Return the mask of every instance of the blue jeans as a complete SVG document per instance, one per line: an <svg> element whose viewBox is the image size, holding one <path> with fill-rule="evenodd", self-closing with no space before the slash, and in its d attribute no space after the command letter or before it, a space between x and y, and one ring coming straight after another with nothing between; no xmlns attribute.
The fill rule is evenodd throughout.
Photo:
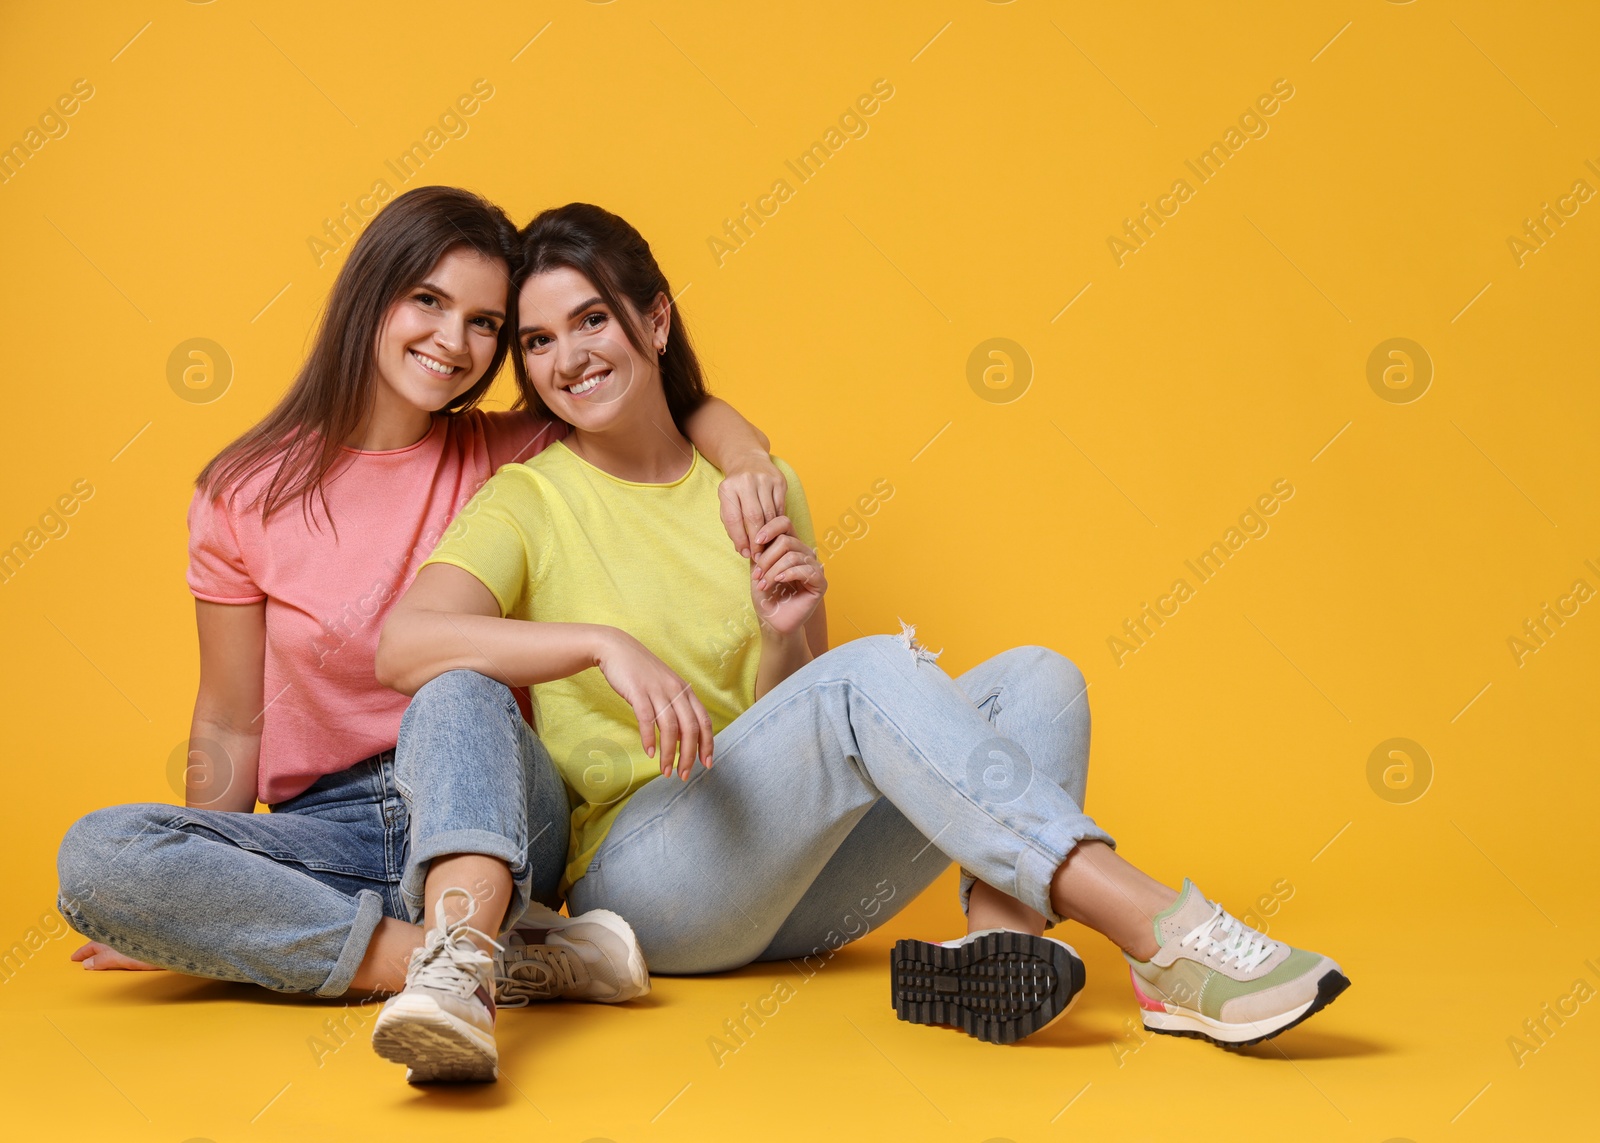
<svg viewBox="0 0 1600 1143"><path fill-rule="evenodd" d="M840 646L803 667L763 697L716 736L713 769L696 768L689 781L653 780L632 796L567 899L574 910L613 909L634 927L652 971L669 974L718 972L763 959L822 957L899 911L955 860L962 865L961 900L965 908L975 877L1059 922L1049 897L1052 877L1078 841L1114 841L1081 810L1086 784L1090 723L1084 679L1072 662L1042 647L1010 649L953 680L907 639L875 635Z"/></svg>
<svg viewBox="0 0 1600 1143"><path fill-rule="evenodd" d="M160 967L217 979L251 982L279 991L338 996L347 991L381 917L419 921L428 863L445 854L481 854L507 861L514 881L513 894L501 931L511 928L532 897L552 904L566 857L570 808L560 776L504 685L472 672L458 671L439 676L417 692L403 718L396 747L320 779L301 794L261 814L192 809L168 804L121 805L92 812L71 826L59 851L60 910L77 932Z"/></svg>

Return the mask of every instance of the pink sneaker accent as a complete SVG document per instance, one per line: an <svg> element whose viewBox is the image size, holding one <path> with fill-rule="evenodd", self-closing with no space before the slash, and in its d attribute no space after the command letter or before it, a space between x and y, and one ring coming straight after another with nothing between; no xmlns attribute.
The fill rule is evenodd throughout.
<svg viewBox="0 0 1600 1143"><path fill-rule="evenodd" d="M1140 1007L1145 1010L1164 1014L1168 1011L1164 1004L1148 996L1140 987L1140 979L1137 973L1130 967L1129 971L1133 989L1136 999Z"/></svg>

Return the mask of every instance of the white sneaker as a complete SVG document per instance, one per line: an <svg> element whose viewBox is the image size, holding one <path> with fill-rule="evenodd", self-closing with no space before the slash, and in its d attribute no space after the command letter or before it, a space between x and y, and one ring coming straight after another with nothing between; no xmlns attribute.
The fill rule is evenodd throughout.
<svg viewBox="0 0 1600 1143"><path fill-rule="evenodd" d="M467 908L459 920L428 932L424 945L412 954L404 990L386 1001L375 1022L372 1041L375 1051L385 1059L408 1065L407 1082L490 1082L495 1080L498 1057L495 1040L494 959L469 939L474 935L501 946L466 923L476 910L476 901L465 888L449 888L441 896L438 908L442 920L445 902L456 895L467 899Z"/></svg>
<svg viewBox="0 0 1600 1143"><path fill-rule="evenodd" d="M569 918L533 901L507 939L495 983L499 1003L505 1007L519 1007L538 1000L569 999L618 1004L648 994L650 985L644 957L633 930L619 915L608 910L594 910Z"/></svg>

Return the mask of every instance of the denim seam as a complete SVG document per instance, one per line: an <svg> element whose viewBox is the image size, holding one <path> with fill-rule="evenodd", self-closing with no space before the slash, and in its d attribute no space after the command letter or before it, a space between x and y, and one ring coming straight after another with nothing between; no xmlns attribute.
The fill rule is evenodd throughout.
<svg viewBox="0 0 1600 1143"><path fill-rule="evenodd" d="M331 971L316 995L324 997L340 996L347 991L383 916L382 900L378 894L370 890L360 890L356 915L351 924L351 930Z"/></svg>

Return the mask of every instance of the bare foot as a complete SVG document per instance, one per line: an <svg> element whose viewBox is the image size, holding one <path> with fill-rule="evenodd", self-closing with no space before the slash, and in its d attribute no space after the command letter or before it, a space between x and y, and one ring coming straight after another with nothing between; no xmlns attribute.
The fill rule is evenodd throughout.
<svg viewBox="0 0 1600 1143"><path fill-rule="evenodd" d="M163 971L158 967L127 956L101 942L91 941L80 947L71 954L71 961L82 962L86 970L94 971L117 970L150 971Z"/></svg>

